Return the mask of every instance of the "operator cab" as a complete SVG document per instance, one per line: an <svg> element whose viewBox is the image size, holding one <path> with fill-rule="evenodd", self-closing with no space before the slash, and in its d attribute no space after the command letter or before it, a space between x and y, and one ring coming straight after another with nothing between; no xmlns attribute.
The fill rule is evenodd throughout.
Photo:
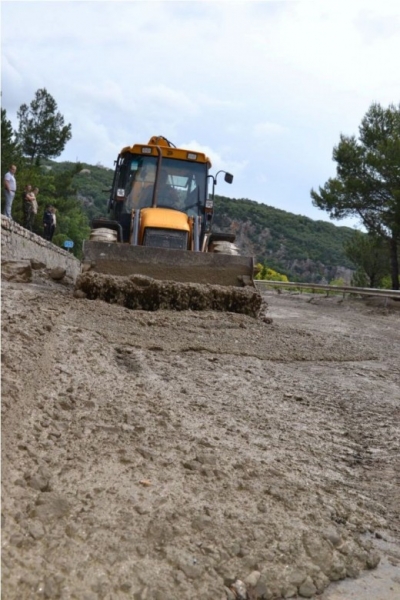
<svg viewBox="0 0 400 600"><path fill-rule="evenodd" d="M160 234L162 229L182 231L186 230L191 232L188 238L189 246L198 249L203 247L211 233L214 204L214 190L219 172L225 173L225 181L231 183L233 176L224 171L219 171L216 176L210 175L211 162L203 152L179 149L162 136L153 136L147 145L137 144L123 148L116 161L108 208L115 221L109 221L117 231L121 241L140 244L144 242L144 228L158 229ZM208 191L209 183L212 187L210 198ZM173 210L181 214L173 216Z"/></svg>
<svg viewBox="0 0 400 600"><path fill-rule="evenodd" d="M125 213L131 213L132 209L156 207L169 208L183 212L190 216L204 215L206 197L207 175L207 164L168 158L163 158L159 176L157 182L157 156L151 156L135 155L128 152L119 156L117 163L117 179L114 184L116 202L113 204L118 216Z"/></svg>

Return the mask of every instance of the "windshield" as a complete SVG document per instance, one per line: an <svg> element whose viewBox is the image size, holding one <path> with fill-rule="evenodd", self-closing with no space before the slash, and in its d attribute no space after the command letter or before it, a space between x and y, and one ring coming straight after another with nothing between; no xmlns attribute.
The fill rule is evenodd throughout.
<svg viewBox="0 0 400 600"><path fill-rule="evenodd" d="M162 207L168 207L177 209L189 215L197 215L203 213L206 198L207 164L166 158L162 158L161 169L158 180L156 205ZM129 212L134 208L152 207L152 203L157 167L157 157L129 154L122 158L118 187L125 189L125 199L123 212Z"/></svg>

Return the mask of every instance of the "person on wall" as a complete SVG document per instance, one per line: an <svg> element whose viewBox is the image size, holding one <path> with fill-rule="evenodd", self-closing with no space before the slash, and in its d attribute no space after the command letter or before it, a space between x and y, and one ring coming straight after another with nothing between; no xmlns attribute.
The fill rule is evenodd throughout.
<svg viewBox="0 0 400 600"><path fill-rule="evenodd" d="M11 165L8 172L4 175L4 188L5 198L4 215L11 220L12 218L12 206L16 191L17 185L15 175L17 168L15 165Z"/></svg>
<svg viewBox="0 0 400 600"><path fill-rule="evenodd" d="M56 225L56 209L53 205L51 208L52 218L52 223L50 229L50 241L52 241L54 233L55 233Z"/></svg>
<svg viewBox="0 0 400 600"><path fill-rule="evenodd" d="M52 241L55 229L55 212L52 212L56 210L50 205L47 205L44 212L43 217L43 224L44 236L43 234L44 239L48 241Z"/></svg>
<svg viewBox="0 0 400 600"><path fill-rule="evenodd" d="M39 188L37 187L36 186L33 190L32 210L34 215L33 219L34 219L38 212L38 207L37 196L39 192Z"/></svg>
<svg viewBox="0 0 400 600"><path fill-rule="evenodd" d="M35 192L35 190L38 192L38 188L32 191L32 186L29 184L25 186L24 191L22 196L23 198L24 227L28 230L32 232L33 230L33 224L37 211L38 207Z"/></svg>

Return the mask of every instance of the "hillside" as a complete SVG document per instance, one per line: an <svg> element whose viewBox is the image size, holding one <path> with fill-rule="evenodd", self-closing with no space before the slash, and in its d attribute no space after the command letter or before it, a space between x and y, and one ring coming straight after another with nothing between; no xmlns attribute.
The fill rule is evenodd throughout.
<svg viewBox="0 0 400 600"><path fill-rule="evenodd" d="M113 169L104 167L100 165L93 166L86 163L80 163L82 167L82 171L73 177L73 185L76 191L78 199L82 202L83 207L90 220L95 217L105 215L108 196L107 190L111 187L113 176ZM48 161L44 161L47 168L51 168L52 172L56 174L66 170L73 170L75 163L66 161L62 162Z"/></svg>
<svg viewBox="0 0 400 600"><path fill-rule="evenodd" d="M255 256L257 262L266 262L269 266L286 274L291 280L321 282L342 277L349 282L354 267L343 252L343 244L351 237L353 230L347 227L339 227L324 221L315 221L307 217L297 215L246 199L235 199L217 195L214 222L214 228L218 231L236 232L238 246L243 254L247 253ZM108 195L107 190L112 186L113 170L99 165L95 166L83 163L81 172L75 176L73 182L77 195L89 219L106 214ZM73 163L48 161L54 172L73 167Z"/></svg>
<svg viewBox="0 0 400 600"><path fill-rule="evenodd" d="M346 227L339 227L324 221L315 221L305 216L297 215L246 199L233 199L217 196L214 224L216 229L236 232L238 245L244 253L253 254L258 262L265 262L270 266L288 275L291 280L300 280L318 282L325 280L328 282L339 277L350 278L354 266L344 254L343 245L353 234L353 229Z"/></svg>

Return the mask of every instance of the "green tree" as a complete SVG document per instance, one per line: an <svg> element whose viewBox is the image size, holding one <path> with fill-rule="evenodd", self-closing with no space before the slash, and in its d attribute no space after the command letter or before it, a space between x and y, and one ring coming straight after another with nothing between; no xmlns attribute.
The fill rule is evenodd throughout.
<svg viewBox="0 0 400 600"><path fill-rule="evenodd" d="M354 230L348 227L341 227L325 221L317 221L297 215L246 199L234 199L216 195L213 225L215 231L229 231L249 242L257 263L267 263L269 267L288 276L291 281L320 282L323 277L331 278L335 276L336 266L355 268L343 252L343 243L353 235Z"/></svg>
<svg viewBox="0 0 400 600"><path fill-rule="evenodd" d="M64 149L66 144L72 137L70 124L64 125L64 117L57 110L57 103L44 87L43 89L38 89L29 107L26 103L21 105L17 114L19 121L19 126L17 138L21 145L24 155L27 156L31 164L38 161L42 158L53 158L59 156Z"/></svg>
<svg viewBox="0 0 400 600"><path fill-rule="evenodd" d="M256 272L255 279L258 280L262 280L277 281L288 282L287 276L276 271L270 268L265 264L257 263L256 268L257 274Z"/></svg>
<svg viewBox="0 0 400 600"><path fill-rule="evenodd" d="M73 253L79 258L81 257L83 240L88 238L90 231L89 221L87 216L84 212L81 204L77 198L77 191L74 185L74 176L81 171L82 167L81 163L72 164L65 170L58 171L52 175L52 180L53 186L51 203L56 209L56 216L57 220L56 233L53 239L53 243L60 246L68 239L74 242Z"/></svg>
<svg viewBox="0 0 400 600"><path fill-rule="evenodd" d="M50 204L55 207L57 223L53 243L62 247L65 240L72 240L74 244L73 252L76 257L81 258L83 240L88 238L90 231L88 219L82 208L81 204L77 198L77 193L73 183L73 177L82 169L80 164L69 163L68 168L54 171L51 165L33 166L29 172L29 182L39 187L40 191L38 197L39 210L33 226L33 231L39 235L43 234L43 215L46 205Z"/></svg>
<svg viewBox="0 0 400 600"><path fill-rule="evenodd" d="M384 239L373 234L366 234L356 231L352 239L345 244L344 249L346 256L357 266L357 280L361 279L361 273L367 278L368 286L372 288L378 287L383 277L389 273L390 267L390 260L388 248Z"/></svg>
<svg viewBox="0 0 400 600"><path fill-rule="evenodd" d="M21 148L17 140L16 133L13 129L11 122L7 117L6 109L1 108L1 174L3 178L12 163L17 166L16 180L17 178L17 193L13 203L12 212L13 219L22 224L22 204L19 200L21 197L21 191L27 183L27 168L26 161L23 156ZM3 205L3 196L2 203Z"/></svg>
<svg viewBox="0 0 400 600"><path fill-rule="evenodd" d="M13 205L13 218L23 226L24 222L22 195L22 191L27 183L40 189L37 197L39 208L33 227L34 233L41 235L43 231L42 219L46 204L51 204L57 209L57 227L53 242L61 247L66 239L74 241L74 254L80 258L83 240L88 237L90 231L88 219L77 197L77 191L73 184L73 179L83 169L81 164L67 163L67 167L58 168L58 164L47 159L60 154L71 137L71 125L64 125L64 119L57 111L55 100L43 89L37 91L35 97L29 106L23 104L17 114L19 119L18 133L14 132L5 110L1 110L1 120L2 133L1 137L2 169L5 173L11 163L15 163L17 167L18 195Z"/></svg>
<svg viewBox="0 0 400 600"><path fill-rule="evenodd" d="M11 122L8 120L6 110L2 108L1 111L1 170L3 177L12 163L13 164L19 165L21 157L21 151L16 138Z"/></svg>
<svg viewBox="0 0 400 600"><path fill-rule="evenodd" d="M398 246L400 239L400 106L391 105L386 109L375 103L370 106L359 128L359 137L341 135L339 144L333 149L333 159L337 164L337 173L335 178L329 179L319 191L310 190L314 206L326 211L336 220L349 216L358 216L368 231L384 239L389 247L392 283L393 289L399 289L399 276Z"/></svg>

